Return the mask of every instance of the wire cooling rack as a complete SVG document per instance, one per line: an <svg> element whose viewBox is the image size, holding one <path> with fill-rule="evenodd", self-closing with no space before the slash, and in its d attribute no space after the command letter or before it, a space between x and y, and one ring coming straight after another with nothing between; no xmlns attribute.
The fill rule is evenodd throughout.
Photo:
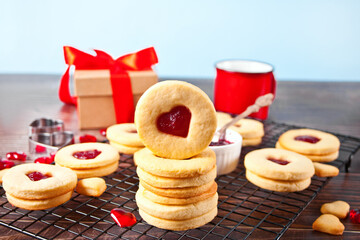
<svg viewBox="0 0 360 240"><path fill-rule="evenodd" d="M303 191L292 193L281 193L265 190L257 187L246 180L243 165L243 159L245 154L255 149L274 146L280 134L290 129L299 128L294 126L272 122L265 122L265 134L262 144L256 147L243 147L240 164L234 172L217 178L219 198L218 207L218 214L213 221L199 228L181 232L159 229L148 224L142 220L138 213L138 209L134 199L135 194L138 188L138 179L132 156L121 156L121 163L117 172L105 178L107 185L107 191L99 198L87 197L74 193L70 201L55 208L42 211L27 211L12 206L7 202L2 186L0 190L0 225L10 228L37 239L112 239L116 238L129 239L239 239L262 237L274 239L280 238L298 216L315 197L328 181L328 178L313 177L310 187ZM331 163L346 172L353 157L360 147L360 139L342 135L335 134L341 141L339 159ZM110 217L110 211L114 208L121 208L126 211L134 213L138 221L134 226L126 228L119 228Z"/></svg>

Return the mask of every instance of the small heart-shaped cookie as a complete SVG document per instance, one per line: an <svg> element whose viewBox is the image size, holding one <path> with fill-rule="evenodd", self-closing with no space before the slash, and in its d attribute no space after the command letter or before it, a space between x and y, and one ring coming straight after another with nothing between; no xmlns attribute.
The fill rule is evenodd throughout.
<svg viewBox="0 0 360 240"><path fill-rule="evenodd" d="M339 173L339 169L336 167L331 165L315 162L313 162L315 170L315 175L321 177L333 177L338 175Z"/></svg>
<svg viewBox="0 0 360 240"><path fill-rule="evenodd" d="M189 109L187 107L183 106L177 106L173 108L168 112L164 113L162 113L157 119L157 128L162 132L173 135L186 138L188 134L191 117L191 113Z"/></svg>
<svg viewBox="0 0 360 240"><path fill-rule="evenodd" d="M326 203L322 205L320 211L324 214L331 214L336 216L341 219L345 219L348 214L350 209L350 205L348 203L338 200L340 201L335 201L330 203Z"/></svg>
<svg viewBox="0 0 360 240"><path fill-rule="evenodd" d="M330 234L335 235L342 235L345 228L344 226L336 216L329 214L323 214L315 220L312 226L312 227L314 230Z"/></svg>

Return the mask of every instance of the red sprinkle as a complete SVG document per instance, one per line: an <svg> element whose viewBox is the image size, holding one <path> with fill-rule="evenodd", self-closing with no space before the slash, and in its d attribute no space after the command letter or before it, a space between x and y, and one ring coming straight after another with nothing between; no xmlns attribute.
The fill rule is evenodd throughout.
<svg viewBox="0 0 360 240"><path fill-rule="evenodd" d="M269 157L266 159L268 160L281 165L286 165L290 163L289 161L285 160L277 159Z"/></svg>
<svg viewBox="0 0 360 240"><path fill-rule="evenodd" d="M79 139L80 143L93 142L97 142L97 138L95 136L88 134L86 134L79 137Z"/></svg>
<svg viewBox="0 0 360 240"><path fill-rule="evenodd" d="M42 153L46 151L46 147L40 145L36 145L35 150L36 153Z"/></svg>
<svg viewBox="0 0 360 240"><path fill-rule="evenodd" d="M40 157L36 159L35 160L34 162L36 163L49 164L53 163L53 159L50 157Z"/></svg>
<svg viewBox="0 0 360 240"><path fill-rule="evenodd" d="M110 214L114 221L121 227L129 227L133 226L136 222L136 218L133 213L126 212L123 210L119 208L115 208L111 210Z"/></svg>
<svg viewBox="0 0 360 240"><path fill-rule="evenodd" d="M3 170L4 169L13 167L15 165L14 162L10 161L6 159L0 159L0 170Z"/></svg>
<svg viewBox="0 0 360 240"><path fill-rule="evenodd" d="M354 223L355 223L359 224L360 222L360 210L358 209L352 209L349 214L350 218L350 220Z"/></svg>
<svg viewBox="0 0 360 240"><path fill-rule="evenodd" d="M27 156L24 152L9 152L6 154L6 158L9 160L12 160L25 161Z"/></svg>
<svg viewBox="0 0 360 240"><path fill-rule="evenodd" d="M32 172L27 174L28 178L32 181L38 181L44 179L46 179L52 176L48 174L46 174L44 175L43 173L35 171L36 172Z"/></svg>
<svg viewBox="0 0 360 240"><path fill-rule="evenodd" d="M102 129L100 129L100 133L101 135L106 137L106 130L108 129L104 128Z"/></svg>

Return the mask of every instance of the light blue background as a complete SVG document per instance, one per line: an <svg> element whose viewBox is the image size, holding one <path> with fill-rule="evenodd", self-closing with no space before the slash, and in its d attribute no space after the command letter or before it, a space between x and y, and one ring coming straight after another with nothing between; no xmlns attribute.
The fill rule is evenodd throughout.
<svg viewBox="0 0 360 240"><path fill-rule="evenodd" d="M167 0L144 1L115 1L77 1L73 0L49 1L34 0L28 1L10 0L6 1L0 0L0 73L62 73L65 69L62 46L70 45L90 53L93 48L104 50L115 57L153 45L158 52L159 62L156 69L160 77L172 77L215 78L214 62L224 59L252 59L268 62L275 66L275 73L278 80L307 80L360 81L360 0L304 0L300 1L282 0L250 0L246 1L232 0L195 0L173 1Z"/></svg>

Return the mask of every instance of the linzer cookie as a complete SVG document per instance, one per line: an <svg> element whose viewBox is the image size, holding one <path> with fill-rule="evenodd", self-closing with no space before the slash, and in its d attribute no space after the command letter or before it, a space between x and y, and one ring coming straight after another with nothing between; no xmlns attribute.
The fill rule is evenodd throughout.
<svg viewBox="0 0 360 240"><path fill-rule="evenodd" d="M135 124L131 123L121 123L123 124L119 124L113 125L108 128L107 127L106 136L109 141L109 143L119 151L119 153L130 154L134 154L135 152L140 150L144 148L144 145L141 140L137 133L136 129Z"/></svg>
<svg viewBox="0 0 360 240"><path fill-rule="evenodd" d="M245 156L244 163L246 170L246 176L249 181L258 186L269 190L285 192L291 192L303 190L309 186L311 182L311 178L313 175L315 170L311 160L299 154L285 150L268 148L266 149L261 149L250 152Z"/></svg>
<svg viewBox="0 0 360 240"><path fill-rule="evenodd" d="M262 138L264 135L264 127L262 122L256 120L250 119L241 119L234 125L229 128L237 132L243 137L243 141L242 146L254 146L258 145L262 142Z"/></svg>
<svg viewBox="0 0 360 240"><path fill-rule="evenodd" d="M286 132L282 134L276 144L276 148L284 149L296 152L301 154L309 158L313 161L320 162L329 162L337 159L339 153L340 143L339 139L335 136L331 134L316 130L310 129L294 129Z"/></svg>
<svg viewBox="0 0 360 240"><path fill-rule="evenodd" d="M66 167L71 169L77 174L78 178L82 178L99 177L105 176L115 172L118 167L120 157L118 152L115 148L108 144L100 143L83 143L77 144L70 145L61 149L56 153L55 158L55 164L61 166Z"/></svg>
<svg viewBox="0 0 360 240"><path fill-rule="evenodd" d="M214 106L208 96L196 86L185 82L169 80L155 84L151 87L143 94L138 103L135 112L135 122L138 133L145 146L153 152L157 156L166 158L185 159L200 153L209 145L216 129L217 123Z"/></svg>
<svg viewBox="0 0 360 240"><path fill-rule="evenodd" d="M12 205L29 210L41 210L55 207L69 200L77 183L77 177L75 173L69 169L63 167L45 164L37 164L31 163L29 164L22 164L14 167L7 171L3 178L3 186L8 200Z"/></svg>

